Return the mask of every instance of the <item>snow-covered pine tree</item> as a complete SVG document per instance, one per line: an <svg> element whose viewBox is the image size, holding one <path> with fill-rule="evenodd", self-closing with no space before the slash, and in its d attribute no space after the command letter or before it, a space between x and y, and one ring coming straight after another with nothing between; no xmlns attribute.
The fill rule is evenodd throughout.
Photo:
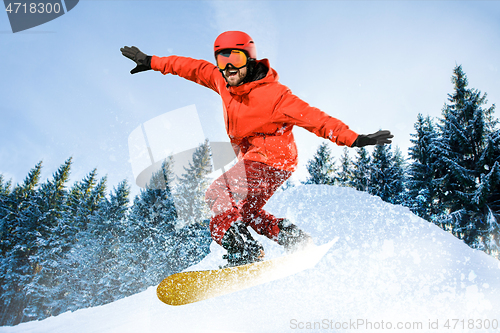
<svg viewBox="0 0 500 333"><path fill-rule="evenodd" d="M175 225L177 216L172 189L173 171L173 158L169 157L164 161L161 168L152 178L146 189L141 191L135 199L130 211L124 231L120 238L121 250L121 267L119 271L120 290L123 295L130 295L146 289L148 287L158 283L167 275L172 273L172 261L177 259L171 256L168 242L175 234Z"/></svg>
<svg viewBox="0 0 500 333"><path fill-rule="evenodd" d="M8 203L11 192L11 182L4 182L4 176L0 173L0 260L3 260L3 258L9 243L8 239L10 226L7 220L7 218L11 210Z"/></svg>
<svg viewBox="0 0 500 333"><path fill-rule="evenodd" d="M28 260L30 279L22 284L21 293L26 300L20 321L26 321L43 318L51 315L51 305L53 288L61 271L59 260L70 247L66 245L74 240L65 240L66 230L65 225L60 223L65 209L65 203L67 195L66 184L68 180L72 161L70 157L57 171L52 179L40 185L33 197L27 204L29 207L23 215L23 231L25 235L22 244L28 250L22 254Z"/></svg>
<svg viewBox="0 0 500 333"><path fill-rule="evenodd" d="M340 159L340 167L335 177L336 185L350 187L352 183L354 171L353 168L353 163L349 155L349 149L345 147L343 150L343 153Z"/></svg>
<svg viewBox="0 0 500 333"><path fill-rule="evenodd" d="M122 255L120 237L124 232L127 224L130 188L129 183L125 180L118 184L110 194L109 199L104 200L100 206L100 213L97 218L92 220L92 229L96 230L96 234L101 242L95 250L95 257L99 258L99 266L94 269L100 269L103 273L97 284L96 292L99 296L97 305L105 304L124 297L123 293L120 288L120 275L122 271Z"/></svg>
<svg viewBox="0 0 500 333"><path fill-rule="evenodd" d="M41 160L33 169L31 169L28 175L25 179L22 185L16 186L13 191L13 197L19 202L28 198L32 196L38 184L39 184L42 166Z"/></svg>
<svg viewBox="0 0 500 333"><path fill-rule="evenodd" d="M332 156L330 148L326 142L323 142L318 148L315 154L312 159L308 161L306 167L309 173L308 177L302 184L317 184L334 185L335 181L335 162Z"/></svg>
<svg viewBox="0 0 500 333"><path fill-rule="evenodd" d="M357 153L356 157L353 163L352 177L350 185L354 188L360 191L370 191L370 171L371 159L365 147L355 149Z"/></svg>
<svg viewBox="0 0 500 333"><path fill-rule="evenodd" d="M487 103L486 95L475 89L468 88L468 80L461 66L457 66L454 70L452 81L454 85L454 93L449 95L448 102L442 110L441 135L438 146L438 167L441 172L440 179L440 189L442 203L449 214L445 221L452 233L461 239L467 244L474 247L488 234L487 220L490 209L487 204L492 181L494 184L496 176L489 177L485 176L491 173L492 161L486 161L484 154L489 137L493 135L498 121L493 118L494 105L488 108L483 107Z"/></svg>
<svg viewBox="0 0 500 333"><path fill-rule="evenodd" d="M0 249L1 253L0 260L0 325L14 325L20 323L23 319L23 311L27 303L27 299L24 292L24 286L32 280L33 268L30 262L31 250L28 246L36 229L34 221L36 217L32 215L38 211L35 200L36 190L40 177L42 164L40 161L30 172L22 185L16 185L11 192L11 181L3 184L0 196Z"/></svg>
<svg viewBox="0 0 500 333"><path fill-rule="evenodd" d="M185 169L185 173L178 178L178 184L175 188L175 204L177 213L176 230L163 240L163 246L158 253L152 256L158 260L152 264L150 275L156 278L152 281L156 284L168 275L182 270L189 266L198 262L209 253L209 247L212 240L208 228L208 221L210 213L209 209L204 200L206 191L210 183L208 175L212 170L210 145L208 139L197 148L193 154L192 162ZM170 271L156 269L163 264Z"/></svg>
<svg viewBox="0 0 500 333"><path fill-rule="evenodd" d="M393 154L391 149L391 145L376 145L371 158L370 169L370 182L369 193L381 197L384 201L396 204L402 204L404 192L404 162L400 150L396 149L395 153Z"/></svg>
<svg viewBox="0 0 500 333"><path fill-rule="evenodd" d="M12 183L11 185L11 181L6 182L4 179L4 177L1 173L0 176L0 195L6 195L10 194Z"/></svg>
<svg viewBox="0 0 500 333"><path fill-rule="evenodd" d="M413 145L409 149L409 156L412 161L408 168L407 186L408 188L408 198L406 205L417 215L429 221L435 221L443 212L440 206L436 182L436 177L437 169L436 162L435 143L438 137L438 133L430 117L425 117L420 113L414 126L416 133L411 134L412 138L411 141Z"/></svg>
<svg viewBox="0 0 500 333"><path fill-rule="evenodd" d="M178 217L177 226L179 228L193 224L202 224L204 220L208 219L210 215L210 211L205 202L205 194L210 184L210 180L207 176L212 172L211 155L210 147L208 139L197 148L193 154L192 162L190 162L188 167L185 167L185 173L179 177L178 184L175 189L175 200Z"/></svg>
<svg viewBox="0 0 500 333"><path fill-rule="evenodd" d="M173 156L168 156L163 162L160 169L152 175L150 180L148 184L146 185L147 189L156 189L167 190L166 194L170 195L172 192L172 185L175 177L173 171L174 161Z"/></svg>
<svg viewBox="0 0 500 333"><path fill-rule="evenodd" d="M498 214L494 214L494 212L490 210L486 222L488 226L487 233L480 240L484 245L483 251L492 256L500 260L500 226L498 222L499 220Z"/></svg>
<svg viewBox="0 0 500 333"><path fill-rule="evenodd" d="M50 306L50 313L45 314L54 316L67 311L95 305L102 296L97 292L98 281L107 273L107 267L100 263L108 259L107 253L100 253L98 249L107 248L109 244L99 231L104 225L103 205L106 201L106 177L99 179L95 168L81 182L76 182L68 192L65 209L54 232L54 236L50 243L52 255L47 255L47 260L57 261L57 274L52 283L50 302L46 304ZM73 259L79 254L78 260Z"/></svg>
<svg viewBox="0 0 500 333"><path fill-rule="evenodd" d="M483 179L475 194L475 200L480 203L485 203L488 207L488 211L492 212L494 217L499 221L500 217L500 173L500 129L488 135L483 153L481 159L481 164L483 164L484 174L481 175Z"/></svg>
<svg viewBox="0 0 500 333"><path fill-rule="evenodd" d="M127 181L123 180L113 190L108 201L106 201L104 209L106 220L110 222L114 225L123 224L128 215L129 203L130 187ZM114 234L117 236L119 234Z"/></svg>
<svg viewBox="0 0 500 333"><path fill-rule="evenodd" d="M372 154L370 166L370 188L369 193L381 197L383 201L388 201L391 196L391 192L389 189L389 184L390 182L389 177L390 161L392 157L389 145L377 145Z"/></svg>
<svg viewBox="0 0 500 333"><path fill-rule="evenodd" d="M60 277L58 287L62 297L53 306L60 311L73 311L77 309L109 303L123 296L119 288L120 261L121 255L119 238L124 233L126 213L127 212L129 187L126 181L121 182L110 195L109 200L103 196L96 202L96 197L103 192L105 185L105 177L99 182L94 184L86 196L80 196L80 205L90 209L95 208L91 213L89 210L85 227L77 233L78 241L66 255L63 259L64 274ZM85 180L80 184L86 184Z"/></svg>
<svg viewBox="0 0 500 333"><path fill-rule="evenodd" d="M12 237L17 235L17 228L22 227L19 225L20 221L17 218L20 212L27 207L26 202L32 199L36 188L39 182L42 165L40 161L29 173L22 184L17 186L11 191L11 181L7 182L2 181L4 176L0 175L0 219L1 223L0 230L0 253L3 255L15 245L18 244L19 239L13 239Z"/></svg>
<svg viewBox="0 0 500 333"><path fill-rule="evenodd" d="M101 202L105 197L106 185L106 178L103 178L99 181L97 177L97 170L93 169L82 181L75 183L69 192L67 203L67 212L66 217L68 221L71 221L71 225L75 230L84 231L87 229L87 223L94 212L98 210Z"/></svg>
<svg viewBox="0 0 500 333"><path fill-rule="evenodd" d="M499 224L500 220L500 129L487 136L485 148L482 155L480 164L484 165L484 170L480 177L480 182L473 196L473 200L479 207L483 207L486 224L482 232L477 241L485 252L500 259L500 228Z"/></svg>
<svg viewBox="0 0 500 333"><path fill-rule="evenodd" d="M150 236L148 232L152 229L160 227L167 232L173 231L175 221L177 217L172 188L172 182L174 175L172 170L174 161L172 157L168 157L162 164L160 170L153 175L145 190L141 190L140 194L135 198L129 219L134 230L130 235L133 241L139 241Z"/></svg>
<svg viewBox="0 0 500 333"><path fill-rule="evenodd" d="M401 204L405 203L408 198L406 185L407 181L406 171L407 167L407 163L399 147L396 147L394 153L393 157L393 161L391 169L392 177L392 182L391 187L394 193L392 198L389 202L396 204Z"/></svg>

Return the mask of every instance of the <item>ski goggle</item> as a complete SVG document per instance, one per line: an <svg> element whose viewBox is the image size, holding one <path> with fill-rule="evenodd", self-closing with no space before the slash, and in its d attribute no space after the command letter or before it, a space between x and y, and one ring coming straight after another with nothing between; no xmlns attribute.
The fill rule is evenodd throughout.
<svg viewBox="0 0 500 333"><path fill-rule="evenodd" d="M239 69L247 65L248 59L246 55L243 51L235 49L228 50L224 50L216 54L216 59L217 65L220 70L226 70L227 65L231 64L234 68Z"/></svg>

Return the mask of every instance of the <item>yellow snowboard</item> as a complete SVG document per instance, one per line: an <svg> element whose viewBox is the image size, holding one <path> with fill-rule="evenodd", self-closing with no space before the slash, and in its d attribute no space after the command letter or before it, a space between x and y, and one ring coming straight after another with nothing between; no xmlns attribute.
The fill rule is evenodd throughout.
<svg viewBox="0 0 500 333"><path fill-rule="evenodd" d="M269 260L240 266L212 270L196 271L191 271L174 274L164 279L157 287L157 296L163 302L169 305L183 305L200 301L223 295L282 278L315 266L337 240L337 239L320 246L312 246L300 252Z"/></svg>

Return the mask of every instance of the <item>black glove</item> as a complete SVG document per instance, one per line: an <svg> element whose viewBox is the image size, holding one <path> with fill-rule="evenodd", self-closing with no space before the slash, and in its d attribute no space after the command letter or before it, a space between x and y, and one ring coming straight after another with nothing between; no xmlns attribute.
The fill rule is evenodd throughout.
<svg viewBox="0 0 500 333"><path fill-rule="evenodd" d="M120 50L124 56L136 62L137 66L129 72L133 74L144 71L151 70L151 56L148 56L142 52L135 46L129 47L126 46L120 49Z"/></svg>
<svg viewBox="0 0 500 333"><path fill-rule="evenodd" d="M394 137L388 130L380 130L377 132L372 134L366 135L359 135L353 144L352 147L363 147L367 145L379 145L388 144L392 143L392 141L388 139L391 139Z"/></svg>

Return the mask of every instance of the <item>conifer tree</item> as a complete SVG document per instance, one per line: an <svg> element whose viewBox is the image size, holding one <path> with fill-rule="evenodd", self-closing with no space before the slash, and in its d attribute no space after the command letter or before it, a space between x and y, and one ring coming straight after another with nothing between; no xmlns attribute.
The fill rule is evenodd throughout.
<svg viewBox="0 0 500 333"><path fill-rule="evenodd" d="M172 191L172 185L174 181L175 176L173 170L174 165L174 161L173 156L169 156L163 161L160 169L152 175L150 180L146 187L149 189L156 189L167 190L169 195Z"/></svg>
<svg viewBox="0 0 500 333"><path fill-rule="evenodd" d="M420 113L414 126L416 131L412 136L411 142L414 145L409 148L409 155L412 162L409 166L407 183L408 189L408 199L407 204L415 214L429 221L435 220L442 215L442 210L438 198L436 179L437 170L436 159L435 144L438 138L438 134L434 125L429 116L424 117Z"/></svg>
<svg viewBox="0 0 500 333"><path fill-rule="evenodd" d="M480 244L484 244L482 250L488 254L500 260L500 226L498 222L499 220L499 213L495 214L491 209L488 214L486 224L487 222L487 227L486 232L484 236L480 238Z"/></svg>
<svg viewBox="0 0 500 333"><path fill-rule="evenodd" d="M106 251L102 252L101 249L108 249L110 244L100 231L104 228L106 220L102 211L106 201L105 193L106 189L106 177L98 180L96 168L80 182L76 182L68 192L65 208L58 224L54 229L54 236L50 243L50 251L52 255L47 255L46 261L52 260L58 264L52 268L52 273L57 273L52 280L50 291L50 301L45 304L50 306L50 312L46 315L57 315L63 312L89 306L98 305L103 296L97 292L100 280L107 274L107 266L102 264L109 256ZM79 260L72 260L77 256ZM84 247L85 251L79 252Z"/></svg>
<svg viewBox="0 0 500 333"><path fill-rule="evenodd" d="M404 161L398 148L394 154L391 152L391 145L376 145L371 158L370 169L370 184L369 193L381 197L384 201L396 204L402 204L404 192Z"/></svg>
<svg viewBox="0 0 500 333"><path fill-rule="evenodd" d="M125 221L128 203L129 188L127 182L123 180L110 195L109 201L106 197L100 197L94 210L88 214L86 226L78 231L77 236L79 240L61 260L64 270L58 280L53 311L66 311L109 303L124 296L120 289L120 279L121 267L120 263L121 251L120 237L125 231ZM80 196L82 206L95 204L96 193L102 193L105 183L104 178L99 182L95 182L89 193L95 193L86 197ZM85 184L89 178L81 182Z"/></svg>
<svg viewBox="0 0 500 333"><path fill-rule="evenodd" d="M3 175L0 174L0 256L3 258L7 249L7 244L9 243L8 238L10 237L9 232L10 226L7 220L7 217L10 212L10 208L8 204L9 199L9 195L11 192L11 182L4 182Z"/></svg>
<svg viewBox="0 0 500 333"><path fill-rule="evenodd" d="M22 185L18 185L10 192L10 181L3 186L0 205L1 260L0 271L0 310L0 325L12 325L20 323L24 317L23 311L28 301L23 289L31 280L34 273L34 268L30 260L33 252L29 245L36 243L38 235L36 221L38 217L33 215L39 212L36 202L36 187L39 181L42 162L40 162L32 169Z"/></svg>
<svg viewBox="0 0 500 333"><path fill-rule="evenodd" d="M334 159L331 154L331 150L326 142L323 142L318 148L315 154L312 159L308 161L306 167L309 173L309 174L304 184L315 184L334 185L335 181L335 163Z"/></svg>
<svg viewBox="0 0 500 333"><path fill-rule="evenodd" d="M486 141L486 146L483 152L482 161L484 172L484 179L475 194L475 200L481 204L484 203L488 206L488 210L493 213L497 220L500 218L500 173L500 129L499 129L489 135Z"/></svg>
<svg viewBox="0 0 500 333"><path fill-rule="evenodd" d="M185 166L185 173L179 177L179 184L176 188L175 199L178 216L177 227L182 227L186 225L195 224L202 224L210 215L209 209L205 202L205 194L209 184L208 174L212 171L210 146L208 140L204 140L206 141L198 147L193 154L192 160L187 168Z"/></svg>
<svg viewBox="0 0 500 333"><path fill-rule="evenodd" d="M444 107L442 112L443 118L441 122L441 136L438 146L438 167L441 172L439 188L442 202L449 215L445 220L452 233L474 248L488 233L486 223L490 209L488 203L491 192L496 183L496 170L490 158L486 158L485 152L489 142L494 143L495 127L498 122L493 117L494 105L488 108L483 107L487 103L486 95L475 89L468 88L468 80L460 65L454 69L452 80L454 87L454 94L449 94L448 103Z"/></svg>
<svg viewBox="0 0 500 333"><path fill-rule="evenodd" d="M32 196L39 182L42 166L42 162L40 162L32 169L31 169L28 175L25 179L22 185L19 185L15 187L13 195L17 202L21 202L22 200Z"/></svg>
<svg viewBox="0 0 500 333"><path fill-rule="evenodd" d="M481 158L481 164L484 165L484 170L480 177L480 181L473 195L473 202L482 208L483 217L482 219L486 223L481 225L482 227L481 233L476 241L482 248L485 252L500 259L500 228L499 224L500 218L500 129L489 135L486 141L486 145Z"/></svg>
<svg viewBox="0 0 500 333"><path fill-rule="evenodd" d="M124 180L118 184L118 185L111 194L109 201L106 202L105 209L105 213L106 219L110 221L114 224L122 223L126 219L129 206L130 187L127 181Z"/></svg>
<svg viewBox="0 0 500 333"><path fill-rule="evenodd" d="M343 153L340 159L340 167L335 178L336 183L341 186L351 186L354 174L353 163L349 155L348 148L344 148Z"/></svg>
<svg viewBox="0 0 500 333"><path fill-rule="evenodd" d="M106 178L102 178L98 184L97 174L97 170L93 169L81 182L76 182L68 193L66 218L73 221L72 227L78 230L85 230L88 222L88 218L99 208L100 201L104 198L106 187Z"/></svg>
<svg viewBox="0 0 500 333"><path fill-rule="evenodd" d="M392 198L388 201L394 204L404 204L408 199L406 186L407 180L406 172L407 166L405 159L403 156L399 147L396 147L393 157L392 166L390 171L392 175L391 180L392 180L391 187L393 193Z"/></svg>
<svg viewBox="0 0 500 333"><path fill-rule="evenodd" d="M24 270L22 274L20 284L22 292L18 295L25 299L22 312L15 320L24 321L45 317L51 314L51 289L60 271L58 260L67 248L61 232L66 228L59 224L65 207L66 193L65 186L70 174L71 162L71 157L58 169L51 179L40 185L33 197L26 203L27 207L20 215L23 238L21 243L27 250L16 254Z"/></svg>
<svg viewBox="0 0 500 333"><path fill-rule="evenodd" d="M11 184L10 180L9 182L5 182L4 180L4 177L1 173L0 176L0 195L8 195L10 192Z"/></svg>
<svg viewBox="0 0 500 333"><path fill-rule="evenodd" d="M379 196L385 201L389 201L391 194L389 187L390 180L389 179L389 173L392 155L390 151L390 145L377 145L372 154L370 166L370 194Z"/></svg>
<svg viewBox="0 0 500 333"><path fill-rule="evenodd" d="M13 241L12 237L14 232L17 234L17 229L22 227L20 224L19 215L23 209L27 208L26 202L32 199L39 181L42 166L42 162L39 162L29 173L22 184L16 186L11 192L11 182L3 183L3 176L0 176L0 214L2 223L0 231L1 238L0 243L1 254L5 255L6 251L10 249L20 241Z"/></svg>
<svg viewBox="0 0 500 333"><path fill-rule="evenodd" d="M159 171L153 175L146 189L142 190L139 195L135 198L130 217L132 224L136 230L129 235L139 241L149 236L146 232L151 228L146 226L148 225L154 228L161 226L169 231L173 231L174 227L174 222L178 216L175 207L172 186L174 175L172 170L174 161L172 157L168 157L163 163Z"/></svg>
<svg viewBox="0 0 500 333"><path fill-rule="evenodd" d="M173 158L169 157L163 162L160 170L154 174L146 189L142 191L135 199L129 214L124 232L120 237L121 251L121 266L119 278L120 289L123 295L129 295L144 290L148 287L158 283L167 275L172 272L168 246L168 239L172 238L175 233L175 225L177 217L172 188L173 174ZM141 275L141 279L136 278Z"/></svg>
<svg viewBox="0 0 500 333"><path fill-rule="evenodd" d="M99 298L101 305L124 297L123 293L120 288L120 275L123 270L122 261L122 252L121 235L124 234L127 223L129 208L129 202L130 186L125 179L116 186L110 195L110 198L102 203L100 218L95 220L96 228L100 229L100 239L103 241L98 250L100 257L104 259L100 264L101 269L106 272L99 281L99 286L97 293L103 296Z"/></svg>
<svg viewBox="0 0 500 333"><path fill-rule="evenodd" d="M353 169L352 173L351 186L359 191L370 191L370 177L371 179L370 170L371 160L369 155L365 147L355 149L357 153L355 161L353 163Z"/></svg>

